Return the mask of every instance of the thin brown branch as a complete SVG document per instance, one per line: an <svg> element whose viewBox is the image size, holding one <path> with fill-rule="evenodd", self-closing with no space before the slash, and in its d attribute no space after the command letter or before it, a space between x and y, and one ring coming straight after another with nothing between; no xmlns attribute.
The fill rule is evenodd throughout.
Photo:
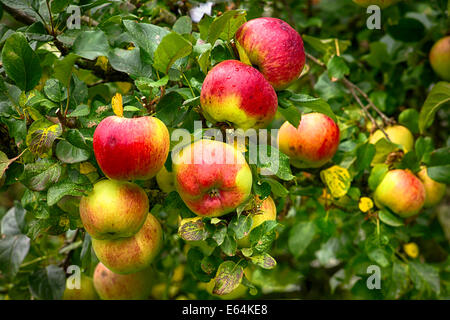
<svg viewBox="0 0 450 320"><path fill-rule="evenodd" d="M387 126L396 122L388 117L376 107L372 100L368 96L364 91L355 84L349 80L345 76L344 78L339 79L350 91L352 95L358 103L362 108L371 121L376 127L382 131L389 141L390 140L387 134L379 124L372 120L374 118L370 114L367 107L361 100L356 93L360 94L367 102L369 107L373 109L382 119ZM323 68L327 69L327 66L322 62L310 54L306 52L306 57L313 62Z"/></svg>
<svg viewBox="0 0 450 320"><path fill-rule="evenodd" d="M66 271L70 264L70 261L72 257L73 253L74 250L70 250L67 254L63 261L61 262L60 266L62 266L65 271ZM66 241L65 246L67 246L75 242L79 234L80 230L81 229L76 229L76 230L72 238L68 241Z"/></svg>
<svg viewBox="0 0 450 320"><path fill-rule="evenodd" d="M8 6L3 3L2 2L3 9L11 15L15 20L27 25L30 25L36 22L36 19L33 17L28 15L22 11Z"/></svg>

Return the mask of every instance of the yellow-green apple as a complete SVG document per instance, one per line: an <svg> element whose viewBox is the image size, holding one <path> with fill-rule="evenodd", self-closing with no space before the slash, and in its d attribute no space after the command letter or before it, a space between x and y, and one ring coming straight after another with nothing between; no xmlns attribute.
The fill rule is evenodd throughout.
<svg viewBox="0 0 450 320"><path fill-rule="evenodd" d="M429 177L427 172L427 168L423 167L417 174L419 178L422 182L425 188L426 194L426 198L424 206L427 207L431 207L437 205L441 201L445 194L446 189L446 185L438 182L434 180Z"/></svg>
<svg viewBox="0 0 450 320"><path fill-rule="evenodd" d="M450 36L445 36L447 37L442 38L435 43L431 50L429 55L430 63L433 69L438 76L444 80L450 81Z"/></svg>
<svg viewBox="0 0 450 320"><path fill-rule="evenodd" d="M195 142L183 148L173 156L173 171L175 174L175 187L181 198L190 209L199 216L208 217L216 217L224 215L233 211L248 198L252 185L252 173L243 155L231 145L219 141L203 139Z"/></svg>
<svg viewBox="0 0 450 320"><path fill-rule="evenodd" d="M160 250L163 240L163 232L160 224L156 217L149 213L145 222L140 230L134 235L130 237L111 240L102 240L92 239L92 246L97 257L104 265L115 273L124 274L128 274L137 272L149 267Z"/></svg>
<svg viewBox="0 0 450 320"><path fill-rule="evenodd" d="M79 288L69 285L70 279L67 279L66 283L66 287L63 296L63 300L98 300L99 298L94 286L92 278L89 277L84 274L81 274L80 279Z"/></svg>
<svg viewBox="0 0 450 320"><path fill-rule="evenodd" d="M287 121L280 128L278 134L278 144L281 151L290 157L292 165L298 168L316 168L320 167L329 161L333 157L337 150L339 145L340 133L338 125L329 117L320 113L310 113L302 116L298 128L296 128Z"/></svg>
<svg viewBox="0 0 450 320"><path fill-rule="evenodd" d="M136 184L130 182L104 179L95 184L92 191L86 196L82 197L79 207L80 215L83 225L92 238L97 239L114 239L132 236L137 233L145 221L149 210L149 200L144 190Z"/></svg>
<svg viewBox="0 0 450 320"><path fill-rule="evenodd" d="M159 187L163 192L168 193L169 193L175 190L174 179L174 173L167 170L165 166L163 166L156 176L156 180Z"/></svg>
<svg viewBox="0 0 450 320"><path fill-rule="evenodd" d="M154 177L164 164L168 155L170 142L168 129L163 122L154 117L149 117L127 118L116 116L109 116L101 121L95 130L93 138L93 147L95 156L98 163L104 174L111 179L122 180L146 180Z"/></svg>
<svg viewBox="0 0 450 320"><path fill-rule="evenodd" d="M425 202L426 194L425 187L418 177L417 177L409 170L396 169L388 172L377 187L374 193L375 204L380 208L386 207L401 217L406 218L418 214L422 208Z"/></svg>
<svg viewBox="0 0 450 320"><path fill-rule="evenodd" d="M250 214L252 221L252 225L250 231L260 225L265 221L271 221L271 220L275 221L277 213L276 206L272 198L270 196L263 200L256 198L256 205L255 212ZM249 235L247 235L243 238L238 240L237 243L239 247L250 247Z"/></svg>
<svg viewBox="0 0 450 320"><path fill-rule="evenodd" d="M154 272L149 268L143 270L139 272L124 275L115 273L99 262L94 272L93 281L95 288L102 300L140 300L147 299L150 294L154 278Z"/></svg>
<svg viewBox="0 0 450 320"><path fill-rule="evenodd" d="M384 129L386 133L389 137L392 142L401 146L405 153L406 153L412 150L414 146L414 138L410 130L403 126L399 125L393 125ZM387 138L381 130L377 130L370 136L369 141L372 144L376 144L380 139Z"/></svg>
<svg viewBox="0 0 450 320"><path fill-rule="evenodd" d="M259 70L274 88L276 90L280 90L286 88L293 82L298 79L301 74L305 64L305 53L302 39L298 32L287 23L277 18L263 17L250 20L242 25L237 31L235 35L236 44L238 49L241 60L251 64L259 69Z"/></svg>
<svg viewBox="0 0 450 320"><path fill-rule="evenodd" d="M203 83L201 91L200 100L203 114L207 120L213 123L220 122L228 122L233 124L237 128L245 129L252 128L262 128L267 126L274 117L276 113L278 104L277 99L277 95L272 87L258 70L239 61L235 60L226 60L213 67L208 73Z"/></svg>
<svg viewBox="0 0 450 320"><path fill-rule="evenodd" d="M357 3L357 4L362 6L367 7L371 5L376 5L382 8L385 8L399 1L400 0L353 0L353 2Z"/></svg>

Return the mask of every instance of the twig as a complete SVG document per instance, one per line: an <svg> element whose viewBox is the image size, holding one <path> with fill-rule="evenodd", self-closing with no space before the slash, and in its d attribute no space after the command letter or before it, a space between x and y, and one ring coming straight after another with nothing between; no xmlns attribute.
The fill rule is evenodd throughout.
<svg viewBox="0 0 450 320"><path fill-rule="evenodd" d="M72 257L73 253L74 250L69 250L71 251L68 251L66 256L64 260L62 261L60 265L62 266L65 271L66 271L69 265L71 257ZM72 238L66 244L66 246L71 244L75 242L75 241L78 236L80 229L76 229L76 230Z"/></svg>
<svg viewBox="0 0 450 320"><path fill-rule="evenodd" d="M382 112L377 108L365 92L352 82L345 77L340 79L343 83L350 91L352 95L364 111L371 121L377 128L381 130L388 140L390 140L387 134L384 130L382 126L378 125L378 124L369 112L368 108L364 104L361 100L356 93L357 92L368 102L368 106L378 113L386 125L389 125L395 123L392 119L389 118ZM327 69L327 66L322 62L310 54L306 52L306 57L313 62L323 68Z"/></svg>

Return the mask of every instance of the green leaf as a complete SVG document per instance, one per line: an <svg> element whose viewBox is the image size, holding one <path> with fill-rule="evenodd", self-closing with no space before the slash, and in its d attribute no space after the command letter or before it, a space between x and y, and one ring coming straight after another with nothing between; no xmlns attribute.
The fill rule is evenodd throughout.
<svg viewBox="0 0 450 320"><path fill-rule="evenodd" d="M217 271L216 275L214 279L214 283L213 294L222 295L228 294L238 287L242 280L244 274L243 269L240 265L238 265L232 261L224 261L219 267Z"/></svg>
<svg viewBox="0 0 450 320"><path fill-rule="evenodd" d="M425 133L425 129L431 125L434 120L435 113L441 108L445 106L446 107L450 106L450 82L438 82L433 88L427 97L421 110L419 116L419 128L421 134Z"/></svg>
<svg viewBox="0 0 450 320"><path fill-rule="evenodd" d="M161 42L158 46L155 52L154 57L154 62L153 66L158 70L168 75L169 70L176 60L184 57L189 55L192 51L192 47L191 43L178 34L173 32L163 37Z"/></svg>
<svg viewBox="0 0 450 320"><path fill-rule="evenodd" d="M175 126L177 125L176 120L179 118L181 106L183 105L183 98L178 92L173 91L163 96L163 97L158 103L156 107L156 111L157 117L169 127Z"/></svg>
<svg viewBox="0 0 450 320"><path fill-rule="evenodd" d="M8 277L13 278L17 273L20 267L20 265L25 258L28 253L30 246L30 238L24 235L15 235L13 236L7 236L1 239L0 240L0 271Z"/></svg>
<svg viewBox="0 0 450 320"><path fill-rule="evenodd" d="M447 166L441 166L431 167L427 169L427 173L430 178L438 182L446 184L450 184L450 165L445 165Z"/></svg>
<svg viewBox="0 0 450 320"><path fill-rule="evenodd" d="M356 152L356 160L354 163L356 172L360 172L370 167L370 165L376 152L376 150L375 146L369 143L365 143L357 147Z"/></svg>
<svg viewBox="0 0 450 320"><path fill-rule="evenodd" d="M425 28L423 24L419 20L411 18L402 18L398 20L397 24L393 25L389 25L387 29L388 33L395 39L404 42L416 42L421 40L425 35Z"/></svg>
<svg viewBox="0 0 450 320"><path fill-rule="evenodd" d="M208 233L205 229L204 223L203 223L201 219L197 219L197 220L182 222L178 230L178 235L183 239L186 241L199 241L207 239Z"/></svg>
<svg viewBox="0 0 450 320"><path fill-rule="evenodd" d="M393 227L397 227L404 226L404 224L403 220L394 215L386 209L383 209L379 211L379 215L378 215L381 221L386 224Z"/></svg>
<svg viewBox="0 0 450 320"><path fill-rule="evenodd" d="M60 81L65 87L69 87L73 69L75 62L79 57L78 55L71 53L68 54L68 55L59 60L56 60L54 64L54 70L53 77Z"/></svg>
<svg viewBox="0 0 450 320"><path fill-rule="evenodd" d="M151 60L147 62L153 61L154 54L156 50L164 36L170 33L168 30L158 26L152 24L140 23L130 20L124 20L123 23L129 34L134 44L146 53Z"/></svg>
<svg viewBox="0 0 450 320"><path fill-rule="evenodd" d="M55 14L62 12L70 3L70 0L52 0L51 3L51 11L54 15Z"/></svg>
<svg viewBox="0 0 450 320"><path fill-rule="evenodd" d="M187 265L191 271L192 274L194 278L198 280L203 282L207 282L211 280L211 276L204 271L203 271L202 267L202 263L204 256L201 251L197 248L194 247L189 250L187 256Z"/></svg>
<svg viewBox="0 0 450 320"><path fill-rule="evenodd" d="M307 221L305 222L300 222L293 226L289 233L288 246L290 252L296 257L300 257L312 241L317 232L316 227L313 221Z"/></svg>
<svg viewBox="0 0 450 320"><path fill-rule="evenodd" d="M128 50L116 48L108 54L108 58L111 65L114 69L128 74L135 77L150 77L152 74L152 70L151 66L147 64L142 61L141 52L139 48L135 48L132 50Z"/></svg>
<svg viewBox="0 0 450 320"><path fill-rule="evenodd" d="M236 240L234 239L233 235L229 234L231 233L227 228L227 232L225 233L223 241L220 247L224 254L225 254L228 256L233 256L236 254L237 246Z"/></svg>
<svg viewBox="0 0 450 320"><path fill-rule="evenodd" d="M367 250L368 257L374 262L378 264L380 266L384 268L390 265L390 257L386 250L384 248L373 246L369 246Z"/></svg>
<svg viewBox="0 0 450 320"><path fill-rule="evenodd" d="M65 163L72 163L70 164L86 161L90 156L90 151L76 147L69 142L65 140L60 140L56 146L56 155L59 160Z"/></svg>
<svg viewBox="0 0 450 320"><path fill-rule="evenodd" d="M252 226L252 218L248 215L235 215L231 221L230 222L228 228L232 230L235 234L236 235L236 239L241 239L248 235Z"/></svg>
<svg viewBox="0 0 450 320"><path fill-rule="evenodd" d="M38 299L43 300L61 300L65 289L66 279L64 270L62 268L55 265L48 265L46 268L37 270L31 275L29 280L31 293Z"/></svg>
<svg viewBox="0 0 450 320"><path fill-rule="evenodd" d="M427 166L427 173L430 178L438 182L446 184L450 184L450 147L446 147L444 148L436 149L429 154L429 158L425 162Z"/></svg>
<svg viewBox="0 0 450 320"><path fill-rule="evenodd" d="M350 70L345 61L342 57L338 56L334 56L328 61L327 68L329 77L333 80L336 79L341 79L346 75L350 74Z"/></svg>
<svg viewBox="0 0 450 320"><path fill-rule="evenodd" d="M216 41L220 38L224 39L225 41L229 41L234 35L238 28L245 22L246 10L231 10L226 12L220 16L214 19L209 28L207 42L214 45Z"/></svg>
<svg viewBox="0 0 450 320"><path fill-rule="evenodd" d="M388 166L385 164L377 164L372 168L368 181L369 186L372 191L375 191L376 187L379 185L386 174L389 170Z"/></svg>
<svg viewBox="0 0 450 320"><path fill-rule="evenodd" d="M28 91L32 89L38 84L42 74L42 70L39 58L29 45L25 37L22 33L13 33L5 42L2 52L2 62L6 73L16 84L19 88L25 91Z"/></svg>
<svg viewBox="0 0 450 320"><path fill-rule="evenodd" d="M74 53L86 59L93 60L100 56L108 56L110 48L107 38L104 32L100 29L93 31L87 31L81 32L75 40L72 48Z"/></svg>
<svg viewBox="0 0 450 320"><path fill-rule="evenodd" d="M62 168L60 164L52 160L43 159L34 163L26 164L24 168L24 171L20 179L28 188L34 191L41 191L45 190L50 186L58 182L62 172Z"/></svg>
<svg viewBox="0 0 450 320"><path fill-rule="evenodd" d="M89 106L84 104L80 104L82 105L78 105L75 110L71 112L71 113L66 116L68 117L81 117L89 115L90 111Z"/></svg>
<svg viewBox="0 0 450 320"><path fill-rule="evenodd" d="M65 182L63 181L52 186L48 189L47 196L47 203L50 207L51 206L55 204L66 195L77 196L83 196L85 189L80 186L74 183L69 182Z"/></svg>
<svg viewBox="0 0 450 320"><path fill-rule="evenodd" d="M55 102L60 102L64 101L67 97L67 91L63 84L63 83L56 79L51 79L47 80L44 87L44 91L47 97L51 100Z"/></svg>
<svg viewBox="0 0 450 320"><path fill-rule="evenodd" d="M387 299L396 300L400 298L404 294L408 287L409 280L409 276L408 267L406 264L395 261L392 268L392 274L390 278L390 283L389 283L386 297Z"/></svg>
<svg viewBox="0 0 450 320"><path fill-rule="evenodd" d="M414 149L416 153L417 159L421 162L425 162L428 160L426 160L434 149L434 146L433 141L431 137L420 137L416 140Z"/></svg>
<svg viewBox="0 0 450 320"><path fill-rule="evenodd" d="M66 138L68 142L72 144L74 146L83 149L89 149L89 148L84 137L81 132L77 129L69 129L66 134Z"/></svg>
<svg viewBox="0 0 450 320"><path fill-rule="evenodd" d="M14 206L10 209L6 213L1 221L1 234L6 235L12 236L26 233L25 230L26 224L25 220L26 212L22 206L20 202L16 202Z"/></svg>
<svg viewBox="0 0 450 320"><path fill-rule="evenodd" d="M336 116L332 110L329 104L322 99L309 96L305 94L298 94L294 93L289 98L295 105L300 107L309 109L309 110L317 112L322 113L328 116L336 122L337 120Z"/></svg>
<svg viewBox="0 0 450 320"><path fill-rule="evenodd" d="M192 21L190 17L188 16L183 16L177 19L177 20L173 26L173 31L174 31L180 34L190 34L192 30Z"/></svg>
<svg viewBox="0 0 450 320"><path fill-rule="evenodd" d="M263 148L267 148L266 151L259 150L258 154L258 158L257 165L261 170L264 175L274 174L282 180L289 181L295 177L292 174L290 167L290 161L288 156L277 149L273 147L264 145L260 145L258 146L250 146L259 149ZM274 161L273 158L277 157L278 159Z"/></svg>
<svg viewBox="0 0 450 320"><path fill-rule="evenodd" d="M419 129L418 125L419 121L419 114L417 110L413 109L407 109L403 111L399 114L398 120L399 118L399 124L400 124L408 128L411 132L415 134L419 133Z"/></svg>
<svg viewBox="0 0 450 320"><path fill-rule="evenodd" d="M281 183L276 180L272 178L262 178L261 180L268 183L270 186L271 191L275 196L280 197L284 197L288 195L290 193L289 192Z"/></svg>
<svg viewBox="0 0 450 320"><path fill-rule="evenodd" d="M252 256L250 258L251 261L256 265L260 266L261 268L268 269L272 269L276 267L276 260L268 254L267 253L263 253L263 254Z"/></svg>
<svg viewBox="0 0 450 320"><path fill-rule="evenodd" d="M286 108L279 108L278 111L286 120L296 128L298 127L301 119L301 114L299 110L295 107L294 106L290 106Z"/></svg>
<svg viewBox="0 0 450 320"><path fill-rule="evenodd" d="M388 155L392 152L401 148L400 146L394 143L390 142L387 139L383 138L379 140L378 140L375 145L376 151L375 156L374 156L371 164L374 165L384 163Z"/></svg>
<svg viewBox="0 0 450 320"><path fill-rule="evenodd" d="M433 292L439 294L441 290L440 285L440 280L438 271L432 266L428 264L412 261L409 262L410 273L411 279L416 289L422 292Z"/></svg>

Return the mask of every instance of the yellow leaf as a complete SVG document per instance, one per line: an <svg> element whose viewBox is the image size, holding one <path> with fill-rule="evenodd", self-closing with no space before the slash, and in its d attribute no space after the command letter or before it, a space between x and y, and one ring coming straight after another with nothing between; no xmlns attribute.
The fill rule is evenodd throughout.
<svg viewBox="0 0 450 320"><path fill-rule="evenodd" d="M91 163L87 162L84 162L80 163L80 173L86 175L92 172L95 172L96 170L96 169Z"/></svg>
<svg viewBox="0 0 450 320"><path fill-rule="evenodd" d="M361 197L359 203L359 208L363 213L367 212L371 209L373 208L373 201L368 197Z"/></svg>
<svg viewBox="0 0 450 320"><path fill-rule="evenodd" d="M320 174L322 180L328 188L333 198L339 198L344 196L348 191L350 187L352 178L351 178L350 174L347 169L336 165L324 170L322 170Z"/></svg>
<svg viewBox="0 0 450 320"><path fill-rule="evenodd" d="M95 65L100 67L103 71L107 71L108 69L108 58L104 56L99 56L97 59L96 63Z"/></svg>
<svg viewBox="0 0 450 320"><path fill-rule="evenodd" d="M410 243L404 244L403 247L404 250L407 255L412 258L417 258L419 254L419 249L416 243L412 242Z"/></svg>
<svg viewBox="0 0 450 320"><path fill-rule="evenodd" d="M122 96L120 93L116 93L116 94L112 99L112 108L115 114L120 117L123 117L123 111Z"/></svg>

